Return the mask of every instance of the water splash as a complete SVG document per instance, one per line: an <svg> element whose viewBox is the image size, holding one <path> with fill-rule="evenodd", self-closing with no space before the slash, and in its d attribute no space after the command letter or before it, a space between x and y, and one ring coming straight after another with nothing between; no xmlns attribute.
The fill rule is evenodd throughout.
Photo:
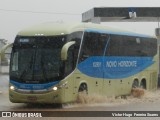
<svg viewBox="0 0 160 120"><path fill-rule="evenodd" d="M137 103L141 103L154 102L158 100L160 101L160 89L156 91L149 91L139 88L136 88L132 89L132 90L131 94L125 97L120 97L122 96L116 97L115 96L109 97L104 96L96 95L97 94L93 95L79 94L78 98L77 99L76 103L68 105L68 107L76 107L92 105L91 106L99 105L108 106L112 105L111 106L124 104Z"/></svg>

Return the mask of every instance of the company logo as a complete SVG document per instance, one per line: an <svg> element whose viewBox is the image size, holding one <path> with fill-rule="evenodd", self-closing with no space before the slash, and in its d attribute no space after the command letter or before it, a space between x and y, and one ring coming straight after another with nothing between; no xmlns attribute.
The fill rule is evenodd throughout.
<svg viewBox="0 0 160 120"><path fill-rule="evenodd" d="M7 118L12 117L22 117L20 118L25 117L42 117L42 114L38 112L39 113L31 112L10 112L6 111L8 112L0 112L3 114L0 114L0 117L2 117L6 118L7 116Z"/></svg>
<svg viewBox="0 0 160 120"><path fill-rule="evenodd" d="M2 112L2 117L11 117L11 112Z"/></svg>

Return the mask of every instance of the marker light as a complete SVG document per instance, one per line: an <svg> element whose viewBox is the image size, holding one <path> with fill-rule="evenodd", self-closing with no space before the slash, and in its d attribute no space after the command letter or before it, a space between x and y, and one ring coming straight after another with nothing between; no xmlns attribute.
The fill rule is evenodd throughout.
<svg viewBox="0 0 160 120"><path fill-rule="evenodd" d="M57 91L55 90L59 89L55 86L54 88L53 86L53 90Z"/></svg>
<svg viewBox="0 0 160 120"><path fill-rule="evenodd" d="M14 86L10 86L10 90L15 90L15 87Z"/></svg>
<svg viewBox="0 0 160 120"><path fill-rule="evenodd" d="M43 36L44 34L37 33L34 35L39 36Z"/></svg>

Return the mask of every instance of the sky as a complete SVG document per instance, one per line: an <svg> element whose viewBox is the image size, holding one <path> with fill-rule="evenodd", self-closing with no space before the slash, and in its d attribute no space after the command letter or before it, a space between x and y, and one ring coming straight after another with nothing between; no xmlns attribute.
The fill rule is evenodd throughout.
<svg viewBox="0 0 160 120"><path fill-rule="evenodd" d="M95 7L131 7L129 6L136 7L160 7L160 0L0 0L0 39L6 39L10 42L13 42L16 35L19 31L27 27L46 22L51 22L49 21L58 22L81 22L82 18L82 13L87 11ZM154 35L155 28L159 27L157 22L139 22L135 23L129 22L131 23L125 22L105 22L107 23L103 23L103 25L125 30L133 31L135 32L147 34Z"/></svg>

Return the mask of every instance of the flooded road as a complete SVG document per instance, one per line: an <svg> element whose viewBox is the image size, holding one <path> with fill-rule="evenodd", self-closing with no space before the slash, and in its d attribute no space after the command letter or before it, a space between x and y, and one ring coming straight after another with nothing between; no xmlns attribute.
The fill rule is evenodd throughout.
<svg viewBox="0 0 160 120"><path fill-rule="evenodd" d="M63 105L63 107L61 108L55 107L51 105L41 105L31 104L31 105L20 103L12 103L9 101L8 94L8 84L9 78L7 74L1 74L0 77L0 111L95 111L93 112L98 111L160 111L160 90L158 89L157 91L151 92L145 91L145 92L144 96L140 98L136 98L132 96L127 96L127 98L126 99L118 98L107 98L100 96L94 95L96 96L92 96L84 97L86 96L81 96L81 99L83 99L88 102L72 103ZM99 120L98 117L94 117L95 120ZM75 119L82 119L82 117L78 117ZM69 119L64 117L63 117L61 119ZM108 117L107 116L107 120L112 119ZM122 119L123 118L119 118L118 120ZM72 114L71 117L73 120ZM59 116L57 119L60 119ZM112 118L113 119L118 119L116 118ZM92 114L91 116L88 117L92 117Z"/></svg>

